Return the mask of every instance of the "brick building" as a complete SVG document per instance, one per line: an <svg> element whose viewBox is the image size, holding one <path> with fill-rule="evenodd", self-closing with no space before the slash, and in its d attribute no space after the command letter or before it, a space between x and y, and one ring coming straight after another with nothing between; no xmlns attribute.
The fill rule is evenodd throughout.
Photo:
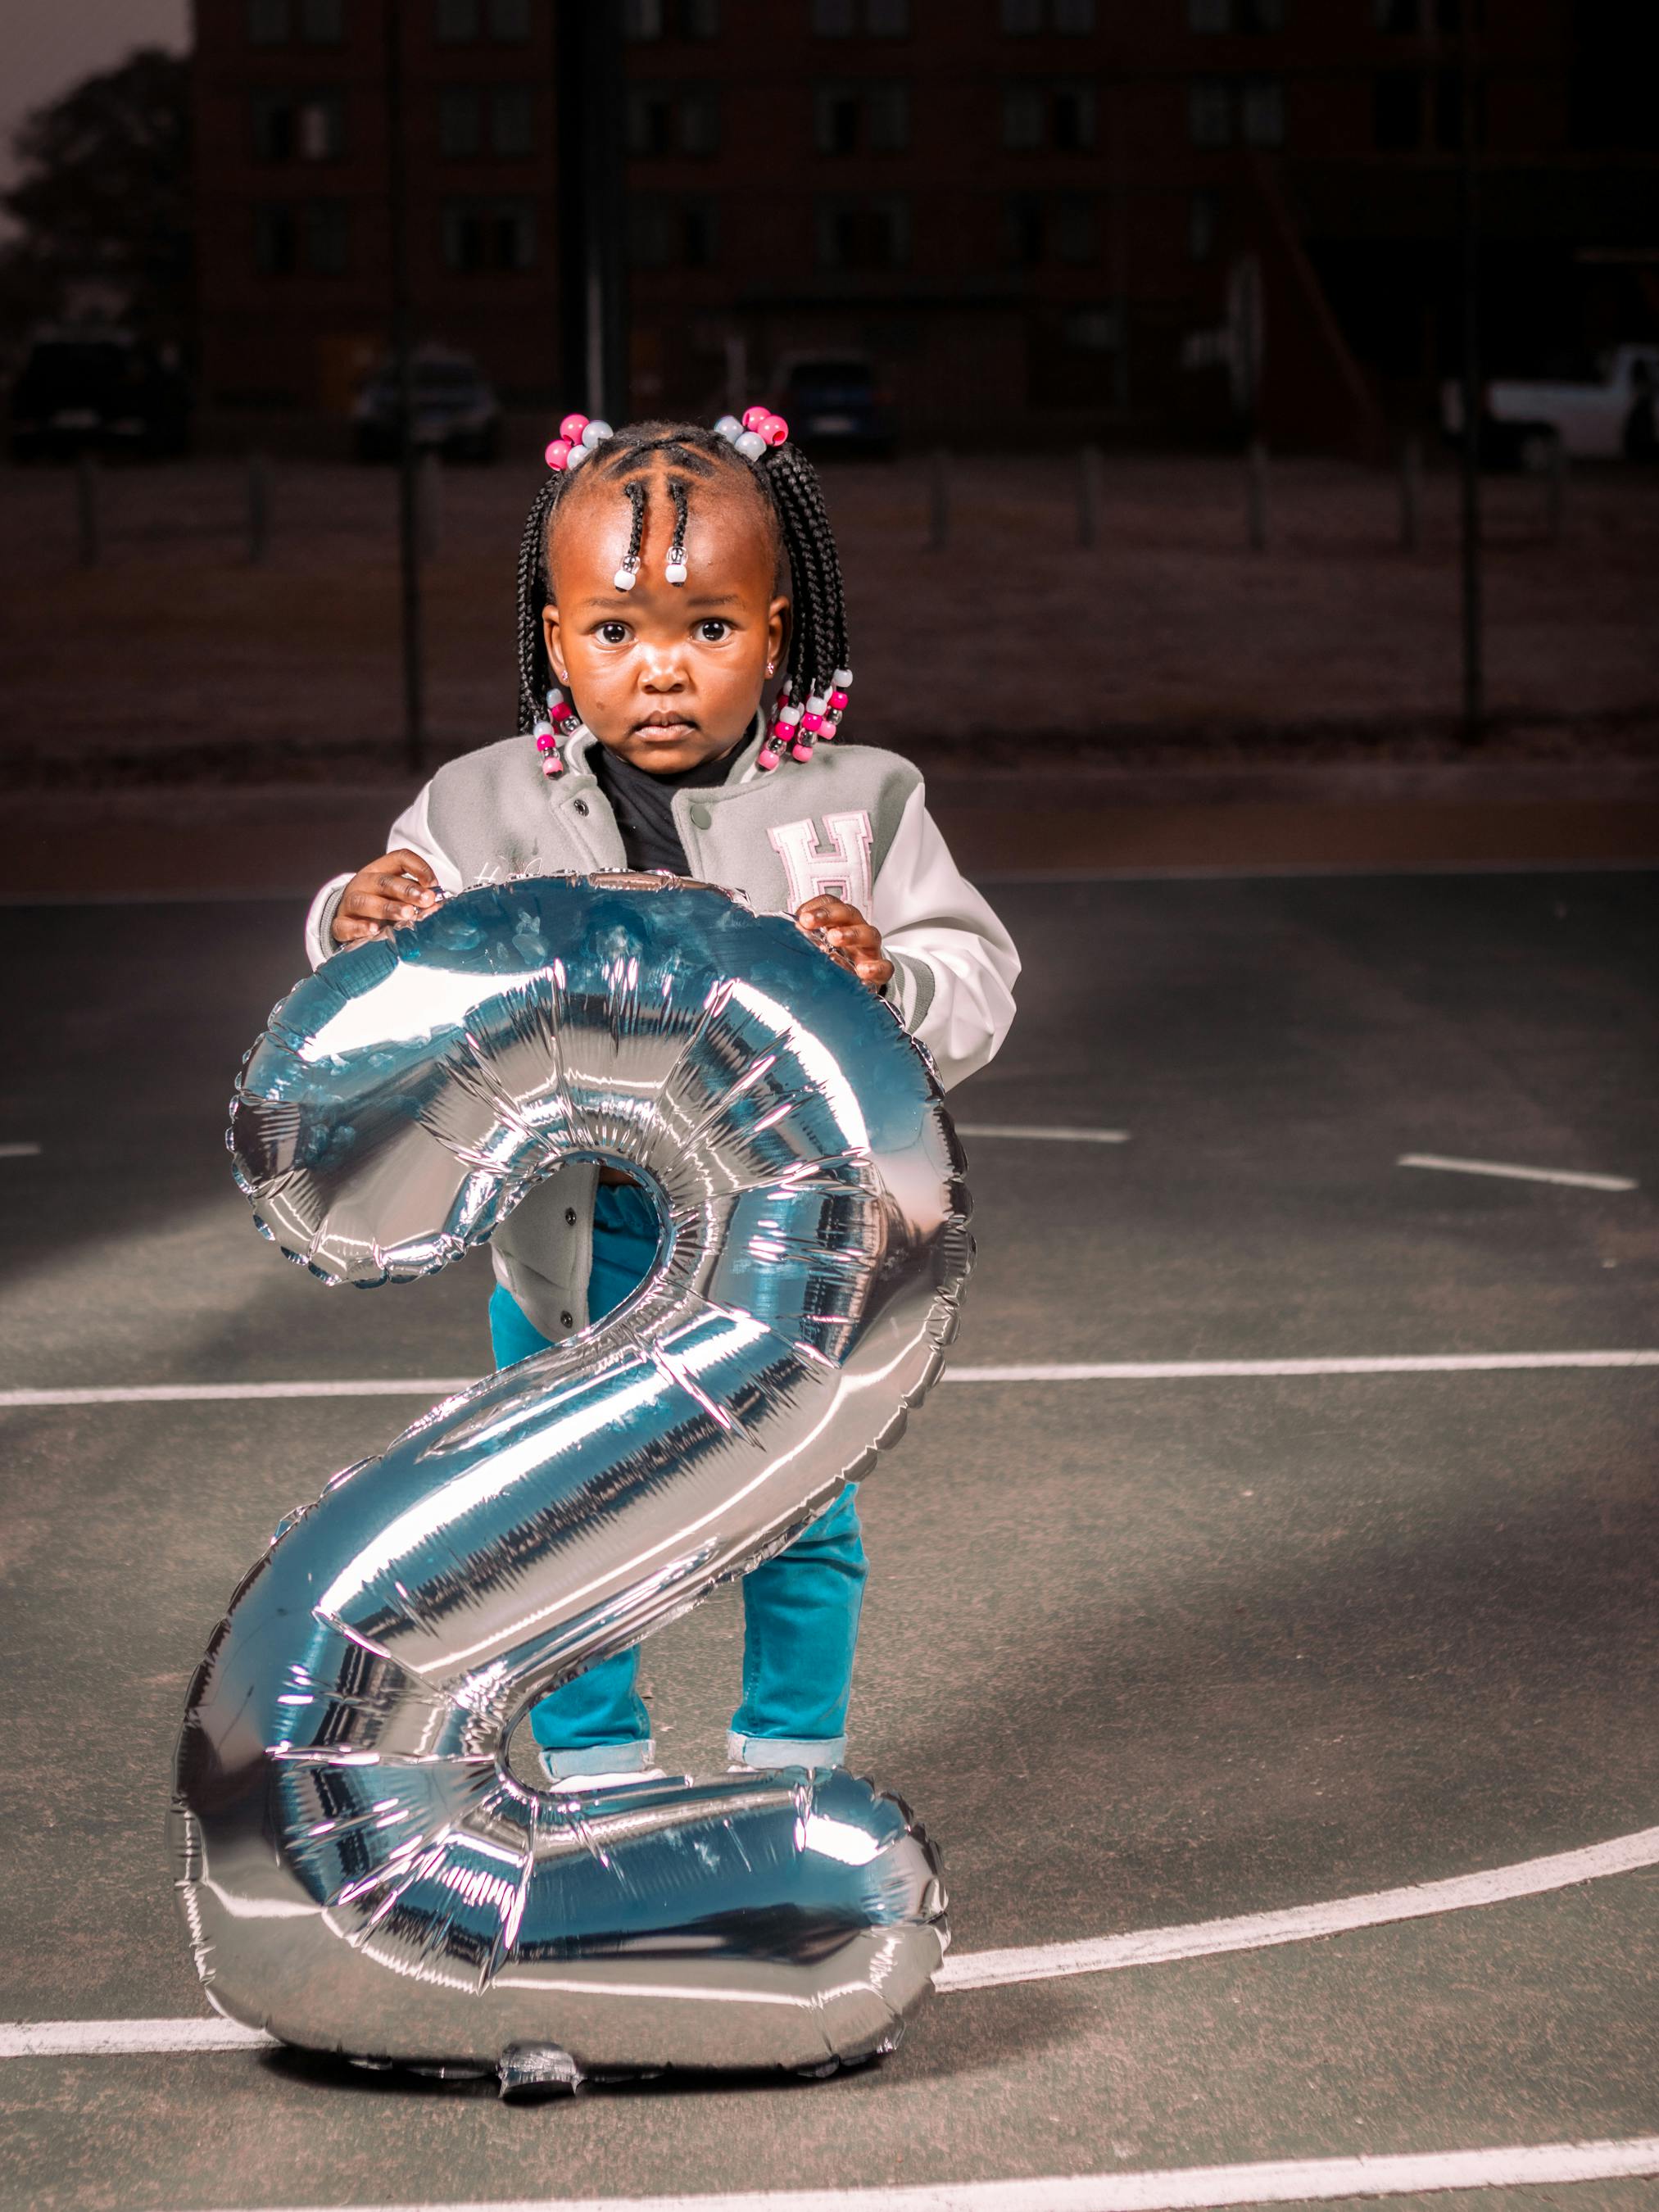
<svg viewBox="0 0 1659 2212"><path fill-rule="evenodd" d="M877 359L908 435L959 440L1225 428L1233 412L1226 358L1243 326L1266 325L1261 406L1269 435L1340 447L1376 443L1387 415L1419 405L1455 348L1461 93L1459 0L627 0L627 237L635 408L723 403L729 380L757 387L781 352L850 344ZM341 409L388 326L384 9L390 0L196 0L204 392L210 403ZM1564 345L1644 335L1659 308L1643 213L1654 179L1646 103L1620 94L1613 0L1505 0L1477 20L1475 96L1493 362L1529 368ZM555 45L551 0L404 0L410 273L422 333L474 352L511 400L552 404L557 359Z"/></svg>

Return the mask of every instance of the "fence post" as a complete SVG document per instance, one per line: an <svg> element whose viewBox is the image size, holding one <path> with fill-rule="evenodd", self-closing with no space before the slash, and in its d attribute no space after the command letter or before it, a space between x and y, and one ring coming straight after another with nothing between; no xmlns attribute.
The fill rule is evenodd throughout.
<svg viewBox="0 0 1659 2212"><path fill-rule="evenodd" d="M1402 549L1412 552L1419 548L1421 537L1421 489L1423 451L1421 439L1413 434L1404 438L1400 451L1400 538Z"/></svg>
<svg viewBox="0 0 1659 2212"><path fill-rule="evenodd" d="M1553 542L1559 542L1564 532L1565 501L1568 467L1568 456L1564 439L1559 434L1550 440L1546 483L1546 524L1547 538Z"/></svg>
<svg viewBox="0 0 1659 2212"><path fill-rule="evenodd" d="M250 566L263 566L268 557L270 525L270 472L268 459L262 452L252 451L247 455L247 478L246 488L247 556Z"/></svg>
<svg viewBox="0 0 1659 2212"><path fill-rule="evenodd" d="M950 456L945 448L934 448L929 457L929 505L927 550L939 552L945 548L949 538L951 496Z"/></svg>
<svg viewBox="0 0 1659 2212"><path fill-rule="evenodd" d="M1084 446L1079 458L1078 532L1079 546L1092 548L1098 543L1101 517L1103 458L1100 448L1091 444Z"/></svg>
<svg viewBox="0 0 1659 2212"><path fill-rule="evenodd" d="M420 556L423 562L432 562L438 557L441 534L443 486L440 455L429 448L422 456L419 464L418 501Z"/></svg>
<svg viewBox="0 0 1659 2212"><path fill-rule="evenodd" d="M1247 459L1247 525L1249 543L1252 550L1260 551L1266 548L1267 523L1267 453L1264 442L1255 438L1249 446Z"/></svg>
<svg viewBox="0 0 1659 2212"><path fill-rule="evenodd" d="M100 556L100 521L97 463L90 453L83 450L77 456L76 466L76 491L79 565L89 568L97 566Z"/></svg>

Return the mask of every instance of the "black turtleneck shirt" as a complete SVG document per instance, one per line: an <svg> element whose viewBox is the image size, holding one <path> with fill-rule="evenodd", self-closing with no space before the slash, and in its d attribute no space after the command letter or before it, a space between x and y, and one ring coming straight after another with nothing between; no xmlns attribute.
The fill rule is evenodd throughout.
<svg viewBox="0 0 1659 2212"><path fill-rule="evenodd" d="M697 763L682 770L655 773L639 768L597 740L588 754L588 763L615 815L629 867L640 871L666 870L678 875L690 875L690 868L672 812L673 798L681 789L718 787L726 781L742 750L741 742L722 758Z"/></svg>

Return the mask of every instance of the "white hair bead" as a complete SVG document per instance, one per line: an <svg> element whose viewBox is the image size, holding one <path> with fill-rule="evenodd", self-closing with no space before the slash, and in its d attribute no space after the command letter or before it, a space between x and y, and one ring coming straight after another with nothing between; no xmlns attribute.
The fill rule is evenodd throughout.
<svg viewBox="0 0 1659 2212"><path fill-rule="evenodd" d="M590 458L591 449L586 443L575 445L572 447L567 461L567 471L573 472Z"/></svg>
<svg viewBox="0 0 1659 2212"><path fill-rule="evenodd" d="M847 668L841 668L835 671L833 674L833 684L835 689L848 690L854 681L853 672Z"/></svg>
<svg viewBox="0 0 1659 2212"><path fill-rule="evenodd" d="M807 711L822 715L827 708L829 702L827 695L814 693L809 696L805 703Z"/></svg>
<svg viewBox="0 0 1659 2212"><path fill-rule="evenodd" d="M671 585L683 585L688 580L689 567L683 562L670 562L665 565L665 580Z"/></svg>
<svg viewBox="0 0 1659 2212"><path fill-rule="evenodd" d="M615 572L613 578L613 586L619 591L632 591L636 580L636 569L625 563Z"/></svg>
<svg viewBox="0 0 1659 2212"><path fill-rule="evenodd" d="M744 458L751 461L760 459L768 450L766 441L756 432L745 429L732 441L736 451Z"/></svg>
<svg viewBox="0 0 1659 2212"><path fill-rule="evenodd" d="M714 426L714 433L730 441L733 441L743 433L743 426L738 418L728 413L721 416Z"/></svg>
<svg viewBox="0 0 1659 2212"><path fill-rule="evenodd" d="M602 442L614 434L611 425L601 419L590 420L583 430L581 441L583 447L591 451Z"/></svg>

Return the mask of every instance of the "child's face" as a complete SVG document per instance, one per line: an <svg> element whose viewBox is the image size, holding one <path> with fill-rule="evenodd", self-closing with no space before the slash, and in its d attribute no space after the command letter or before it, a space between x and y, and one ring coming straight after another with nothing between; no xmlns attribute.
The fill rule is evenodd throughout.
<svg viewBox="0 0 1659 2212"><path fill-rule="evenodd" d="M748 487L708 479L692 485L686 544L688 581L671 586L662 575L675 512L661 474L650 475L640 569L633 590L619 592L612 580L628 550L633 511L622 486L603 479L580 487L570 512L556 520L550 560L555 604L543 610L548 659L584 722L603 744L643 769L666 773L686 769L722 756L743 738L756 712L769 669L781 653L788 599L776 594L775 551Z"/></svg>

